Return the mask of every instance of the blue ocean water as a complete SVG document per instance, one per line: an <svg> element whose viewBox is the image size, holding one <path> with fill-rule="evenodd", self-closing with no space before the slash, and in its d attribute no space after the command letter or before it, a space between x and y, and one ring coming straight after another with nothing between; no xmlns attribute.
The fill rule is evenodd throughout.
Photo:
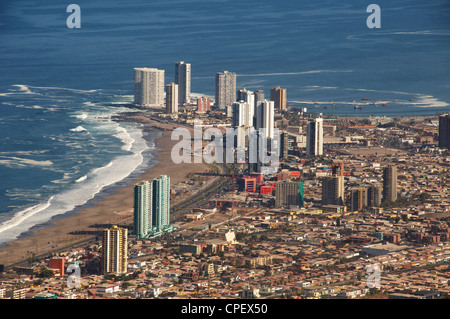
<svg viewBox="0 0 450 319"><path fill-rule="evenodd" d="M133 67L155 67L166 70L166 83L173 81L174 62L182 60L192 64L192 91L214 96L214 74L224 70L236 72L238 88L263 89L269 95L270 87L279 86L287 88L288 104L339 115L431 115L450 111L450 3L446 0L416 0L376 1L381 9L381 29L369 29L366 24L368 5L375 1L333 0L308 1L304 0L279 1L189 0L75 1L81 7L81 29L69 29L66 24L68 3L54 0L2 0L0 7L0 243L14 238L34 225L45 222L59 212L69 211L99 192L103 185L114 185L150 157L152 146L144 144L139 126L113 123L109 117L121 108L100 106L97 102L131 101L133 92ZM355 110L354 105L363 103L363 109ZM120 174L115 167L124 167Z"/></svg>
<svg viewBox="0 0 450 319"><path fill-rule="evenodd" d="M37 226L44 225L50 220L90 203L97 197L103 195L139 174L150 164L154 156L154 143L152 138L146 140L141 125L113 121L112 117L124 111L130 112L130 109L119 106L106 106L105 103L129 102L131 96L110 94L97 90L82 90L52 87L38 87L19 85L9 90L2 103L2 115L0 119L3 134L0 138L0 201L0 244L15 238ZM158 132L152 132L154 138L158 136Z"/></svg>

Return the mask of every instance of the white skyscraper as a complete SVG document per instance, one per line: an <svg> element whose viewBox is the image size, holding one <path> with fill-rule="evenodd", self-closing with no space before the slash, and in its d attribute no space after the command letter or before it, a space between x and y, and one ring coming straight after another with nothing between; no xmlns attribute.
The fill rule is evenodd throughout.
<svg viewBox="0 0 450 319"><path fill-rule="evenodd" d="M243 126L248 127L252 127L253 125L253 105L243 101L238 101L240 102L234 102L232 106L232 118L233 126L236 127Z"/></svg>
<svg viewBox="0 0 450 319"><path fill-rule="evenodd" d="M233 104L236 100L236 74L226 71L216 73L215 90L215 107L220 109L224 109L228 106Z"/></svg>
<svg viewBox="0 0 450 319"><path fill-rule="evenodd" d="M274 139L274 102L272 101L265 100L262 102L258 102L256 110L256 128L261 134L261 129L265 129L265 133L262 137Z"/></svg>
<svg viewBox="0 0 450 319"><path fill-rule="evenodd" d="M191 86L191 64L183 62L184 61L180 61L175 63L175 84L178 84L178 102L182 105L190 102Z"/></svg>
<svg viewBox="0 0 450 319"><path fill-rule="evenodd" d="M244 126L239 126L235 128L236 130L236 142L235 147L238 149L247 149L247 137L249 134L250 133L249 128L248 128Z"/></svg>
<svg viewBox="0 0 450 319"><path fill-rule="evenodd" d="M242 101L247 102L249 106L247 115L249 119L248 122L248 126L253 126L255 125L254 121L254 117L256 113L255 93L244 88L244 89L238 91L238 97L237 101Z"/></svg>
<svg viewBox="0 0 450 319"><path fill-rule="evenodd" d="M134 100L135 104L144 107L164 107L164 88L165 90L164 81L164 70L159 70L155 68L134 68L134 78L135 82L134 91Z"/></svg>
<svg viewBox="0 0 450 319"><path fill-rule="evenodd" d="M323 154L323 118L317 118L313 121L309 122L307 126L307 136L306 149L307 155L319 156Z"/></svg>

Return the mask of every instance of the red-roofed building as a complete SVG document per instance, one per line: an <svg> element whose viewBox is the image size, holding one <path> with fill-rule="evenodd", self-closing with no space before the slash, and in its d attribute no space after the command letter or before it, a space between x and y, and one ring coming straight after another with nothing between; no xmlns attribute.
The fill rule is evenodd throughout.
<svg viewBox="0 0 450 319"><path fill-rule="evenodd" d="M275 186L276 182L272 182L274 183L267 183L263 185L260 186L260 194L273 194L276 188Z"/></svg>
<svg viewBox="0 0 450 319"><path fill-rule="evenodd" d="M290 171L290 177L293 178L300 178L301 176L301 172L299 171Z"/></svg>

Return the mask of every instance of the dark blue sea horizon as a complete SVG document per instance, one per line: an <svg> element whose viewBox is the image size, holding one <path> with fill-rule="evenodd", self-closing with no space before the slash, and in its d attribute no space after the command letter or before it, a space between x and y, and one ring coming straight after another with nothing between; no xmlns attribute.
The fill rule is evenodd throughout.
<svg viewBox="0 0 450 319"><path fill-rule="evenodd" d="M133 67L154 67L166 70L165 83L174 82L174 61L186 61L192 64L192 92L214 96L214 74L226 70L237 73L237 88L262 89L270 97L270 88L278 85L287 89L288 104L294 107L306 107L311 111L344 116L431 116L450 111L450 3L446 0L421 1L417 0L377 1L381 9L381 29L371 29L366 26L367 6L374 1L332 0L313 1L274 1L188 0L76 1L81 9L81 29L69 29L66 24L68 3L52 0L36 1L4 0L0 4L0 229L6 225L10 233L0 232L0 241L14 237L31 226L49 219L52 214L47 206L52 198L53 213L66 209L63 195L72 190L87 198L97 191L87 184L94 178L93 173L130 156L141 156L144 148L138 126L113 123L109 118L119 110L97 104L133 100ZM49 213L28 216L27 207ZM361 110L353 109L356 104L364 104Z"/></svg>

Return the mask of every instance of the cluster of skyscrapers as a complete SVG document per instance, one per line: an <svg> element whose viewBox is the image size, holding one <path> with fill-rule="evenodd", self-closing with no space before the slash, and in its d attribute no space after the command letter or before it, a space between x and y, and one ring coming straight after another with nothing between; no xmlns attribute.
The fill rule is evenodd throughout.
<svg viewBox="0 0 450 319"><path fill-rule="evenodd" d="M231 107L236 101L240 101L242 100L251 103L253 101L248 101L246 97L247 92L245 89L237 91L236 86L236 74L228 71L225 71L216 73L215 80L215 105L217 109L225 110L227 107ZM278 110L282 111L287 109L287 91L285 88L275 87L271 89L270 96L270 101L274 101L274 108ZM264 101L264 90L257 90L251 93L254 97L254 103L256 103ZM236 99L236 94L238 95Z"/></svg>
<svg viewBox="0 0 450 319"><path fill-rule="evenodd" d="M261 147L262 143L267 142L267 151L280 153L278 149L280 135L276 137L275 130L275 110L286 110L287 105L286 96L286 90L279 87L275 87L271 89L270 100L266 98L263 90L257 90L253 91L245 89L236 90L236 74L228 71L216 73L215 82L215 107L219 110L224 110L227 116L232 119L232 126L237 133L236 140L234 144L237 149L241 149L250 150L252 144L250 136L255 137L254 146L256 148ZM249 160L249 172L261 172L262 165L258 162L254 163Z"/></svg>
<svg viewBox="0 0 450 319"><path fill-rule="evenodd" d="M191 64L183 61L175 62L174 81L165 86L165 71L155 68L134 68L134 104L143 108L165 108L168 114L178 113L178 106L191 103ZM237 92L236 87L236 73L225 71L222 72L217 72L215 76L215 108L219 110L225 110L230 118L232 112L233 104L237 102L244 101L250 105L247 116L249 120L246 126L261 127L272 127L271 122L272 117L270 111L266 112L268 107L282 111L287 109L286 88L275 87L271 89L269 102L270 106L266 106L260 113L259 118L256 112L259 104L265 102L264 95L264 91L258 89L254 92L243 90ZM210 101L202 100L198 101L199 105L199 112L210 111Z"/></svg>
<svg viewBox="0 0 450 319"><path fill-rule="evenodd" d="M134 104L140 107L147 108L145 107L160 108L166 107L166 113L178 113L178 104L183 105L190 102L191 88L191 65L183 61L175 62L175 67L174 82L170 83L165 86L165 71L154 68L134 68Z"/></svg>
<svg viewBox="0 0 450 319"><path fill-rule="evenodd" d="M236 128L240 127L253 128L259 131L265 130L264 134L266 138L274 138L274 102L272 101L265 100L263 94L261 94L261 90L259 90L259 98L261 99L256 98L255 93L249 90L243 89L238 92L238 100L232 103L231 108L232 125Z"/></svg>
<svg viewBox="0 0 450 319"><path fill-rule="evenodd" d="M134 215L133 232L137 239L142 239L156 237L167 231L171 231L175 228L170 225L170 177L163 175L151 182L145 181L135 185L134 190ZM128 229L115 225L102 231L102 250L101 269L103 274L119 274L127 272L128 261L127 260L128 246L127 242L128 238Z"/></svg>
<svg viewBox="0 0 450 319"><path fill-rule="evenodd" d="M163 175L158 178L153 179L153 181L144 181L134 186L134 234L140 239L154 237L161 235L163 232L172 230L170 223L170 177Z"/></svg>
<svg viewBox="0 0 450 319"><path fill-rule="evenodd" d="M354 187L350 192L348 200L345 195L344 182L344 163L334 163L332 166L332 175L322 179L322 205L344 205L348 203L351 210L354 211L360 210L366 207L377 207L381 206L382 202L395 202L397 199L397 167L392 165L387 165L383 170L382 185L375 183L370 185Z"/></svg>

